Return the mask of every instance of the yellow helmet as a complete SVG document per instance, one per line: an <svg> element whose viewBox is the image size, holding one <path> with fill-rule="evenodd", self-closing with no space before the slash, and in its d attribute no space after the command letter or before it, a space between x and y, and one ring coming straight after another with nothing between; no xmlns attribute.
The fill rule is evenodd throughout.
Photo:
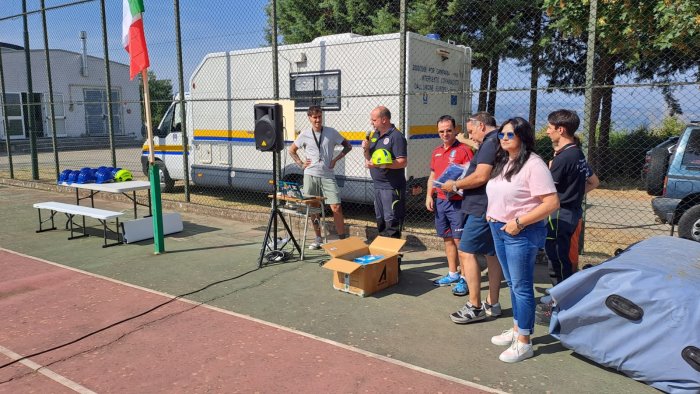
<svg viewBox="0 0 700 394"><path fill-rule="evenodd" d="M391 154L388 150L384 149L379 149L375 151L374 151L372 155L372 163L375 165L384 165L393 163Z"/></svg>

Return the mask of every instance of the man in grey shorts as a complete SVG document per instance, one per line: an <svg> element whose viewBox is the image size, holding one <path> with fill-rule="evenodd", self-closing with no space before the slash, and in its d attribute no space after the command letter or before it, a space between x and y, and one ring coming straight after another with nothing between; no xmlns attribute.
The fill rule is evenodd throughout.
<svg viewBox="0 0 700 394"><path fill-rule="evenodd" d="M307 111L307 115L311 124L311 130L302 131L297 138L289 148L289 153L292 158L304 171L304 178L303 191L304 195L325 196L325 201L332 209L336 230L340 239L346 238L344 220L338 188L334 173L335 164L352 150L352 145L335 129L323 126L323 115L320 106L311 106ZM320 249L322 244L321 231L318 222L318 214L313 218L313 225L316 236L315 242L309 244L309 249ZM337 145L343 145L343 150L334 158L334 150ZM306 160L302 161L298 154L299 147L304 149Z"/></svg>

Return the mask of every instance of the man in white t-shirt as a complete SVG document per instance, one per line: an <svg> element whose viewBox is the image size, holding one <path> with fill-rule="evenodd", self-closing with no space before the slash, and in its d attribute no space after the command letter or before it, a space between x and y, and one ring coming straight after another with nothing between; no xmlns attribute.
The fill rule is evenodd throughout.
<svg viewBox="0 0 700 394"><path fill-rule="evenodd" d="M302 131L289 149L289 153L292 158L304 171L303 195L324 196L326 202L332 209L336 230L340 239L346 238L344 222L338 186L335 177L334 170L336 163L346 155L352 148L350 142L346 139L335 129L323 126L323 115L320 106L311 106L307 111L307 115L311 124L311 130ZM320 249L322 242L320 227L318 223L318 214L313 220L313 225L316 236L315 242L309 245L309 249ZM337 145L343 145L343 150L334 158L334 150ZM306 160L302 161L298 154L299 147L304 150Z"/></svg>

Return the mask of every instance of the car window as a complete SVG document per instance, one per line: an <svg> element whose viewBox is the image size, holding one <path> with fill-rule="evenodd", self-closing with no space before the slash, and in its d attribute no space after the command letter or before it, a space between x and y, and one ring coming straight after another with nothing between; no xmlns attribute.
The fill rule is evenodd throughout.
<svg viewBox="0 0 700 394"><path fill-rule="evenodd" d="M688 170L696 171L700 171L700 129L692 129L686 146L681 165Z"/></svg>

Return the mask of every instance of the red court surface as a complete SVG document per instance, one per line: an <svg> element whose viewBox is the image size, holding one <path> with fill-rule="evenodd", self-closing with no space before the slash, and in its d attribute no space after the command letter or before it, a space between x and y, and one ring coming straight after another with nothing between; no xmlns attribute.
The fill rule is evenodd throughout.
<svg viewBox="0 0 700 394"><path fill-rule="evenodd" d="M52 263L0 249L0 393L138 392L145 393L169 392L232 392L373 393L380 392L403 393L463 393L494 392L488 388L354 349L350 347L223 310L191 302L57 265ZM20 357L28 357L13 363Z"/></svg>

